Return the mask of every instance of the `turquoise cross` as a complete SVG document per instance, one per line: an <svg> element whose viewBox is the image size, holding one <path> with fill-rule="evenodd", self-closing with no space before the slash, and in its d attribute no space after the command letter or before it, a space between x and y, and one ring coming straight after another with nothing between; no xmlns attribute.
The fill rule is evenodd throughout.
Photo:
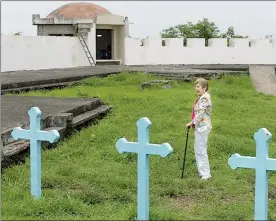
<svg viewBox="0 0 276 221"><path fill-rule="evenodd" d="M129 152L138 154L138 195L137 220L149 220L149 155L159 155L164 158L174 151L168 142L161 145L155 144L149 144L149 129L152 124L149 119L144 117L137 121L138 133L138 142L129 142L124 138L119 139L116 144L116 147L119 153Z"/></svg>
<svg viewBox="0 0 276 221"><path fill-rule="evenodd" d="M276 170L276 159L272 159L268 157L268 144L271 139L272 135L267 129L263 128L254 134L254 138L256 141L256 157L245 157L238 154L234 154L229 158L228 163L233 170L239 167L255 169L256 170L255 175L256 182L255 185L255 220L267 220L268 216L268 170Z"/></svg>
<svg viewBox="0 0 276 221"><path fill-rule="evenodd" d="M38 107L32 107L28 112L30 119L30 130L25 130L20 127L15 127L11 134L15 140L22 139L30 140L30 153L31 175L31 194L36 198L40 198L41 196L41 145L41 141L48 141L51 143L57 142L60 136L57 130L47 131L40 131L41 112Z"/></svg>

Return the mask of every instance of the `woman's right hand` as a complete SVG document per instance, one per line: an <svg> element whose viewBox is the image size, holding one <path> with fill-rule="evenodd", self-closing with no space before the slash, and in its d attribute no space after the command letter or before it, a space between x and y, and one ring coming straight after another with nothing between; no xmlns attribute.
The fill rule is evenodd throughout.
<svg viewBox="0 0 276 221"><path fill-rule="evenodd" d="M186 124L186 127L189 128L191 127L193 123L191 122L190 122Z"/></svg>

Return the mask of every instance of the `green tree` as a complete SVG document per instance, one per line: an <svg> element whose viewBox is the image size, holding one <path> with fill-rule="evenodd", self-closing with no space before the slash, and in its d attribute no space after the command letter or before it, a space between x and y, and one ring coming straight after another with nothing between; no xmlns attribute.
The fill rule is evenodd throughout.
<svg viewBox="0 0 276 221"><path fill-rule="evenodd" d="M186 23L188 24L178 25L175 27L178 31L180 36L180 37L185 38L185 37L188 38L187 36L191 36L189 37L192 38L198 36L198 30L196 29L197 27L191 22Z"/></svg>
<svg viewBox="0 0 276 221"><path fill-rule="evenodd" d="M183 24L174 26L167 29L162 30L160 34L162 38L177 38L181 37L188 38L203 38L207 39L211 38L218 37L219 31L218 27L216 26L214 22L210 22L207 18L202 19L204 20L199 20L198 23L194 24L191 22L186 23L188 24Z"/></svg>
<svg viewBox="0 0 276 221"><path fill-rule="evenodd" d="M233 38L248 38L248 36L237 35L236 36L235 31L233 26L230 26L225 33L221 34L222 39L223 38L227 38L227 43L228 47L230 43L230 39Z"/></svg>
<svg viewBox="0 0 276 221"><path fill-rule="evenodd" d="M201 21L197 21L199 22L195 25L195 27L197 34L197 38L203 38L207 39L219 37L219 32L220 32L218 28L214 22L210 22L207 18L205 18Z"/></svg>
<svg viewBox="0 0 276 221"><path fill-rule="evenodd" d="M246 38L249 36L236 35L235 31L233 26L230 26L226 32L227 33L220 33L219 29L214 22L209 21L207 18L203 18L203 20L199 20L195 25L191 22L187 22L187 24L176 25L176 26L165 29L159 34L163 38L205 38L207 45L208 39L213 38L223 37L224 38L228 38L228 44L230 38Z"/></svg>
<svg viewBox="0 0 276 221"><path fill-rule="evenodd" d="M221 34L221 37L224 38L229 38L227 39L234 38L248 38L248 36L237 35L235 32L234 27L232 26L230 26L225 33Z"/></svg>
<svg viewBox="0 0 276 221"><path fill-rule="evenodd" d="M226 33L224 33L220 36L223 38L231 38L236 35L235 34L234 28L235 27L232 26L228 27L228 31L227 29Z"/></svg>
<svg viewBox="0 0 276 221"><path fill-rule="evenodd" d="M170 27L170 28L163 30L160 35L163 37L161 38L177 38L181 37L181 33L179 31L176 27Z"/></svg>

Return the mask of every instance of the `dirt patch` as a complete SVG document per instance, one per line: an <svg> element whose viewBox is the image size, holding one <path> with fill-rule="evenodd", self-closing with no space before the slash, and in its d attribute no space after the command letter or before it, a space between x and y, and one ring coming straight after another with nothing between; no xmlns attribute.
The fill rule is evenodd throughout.
<svg viewBox="0 0 276 221"><path fill-rule="evenodd" d="M86 188L80 184L72 184L74 185L70 186L70 191L72 191L74 193L78 193L83 192Z"/></svg>
<svg viewBox="0 0 276 221"><path fill-rule="evenodd" d="M238 200L237 199L235 196L229 195L225 195L221 196L220 200L225 203L232 203Z"/></svg>
<svg viewBox="0 0 276 221"><path fill-rule="evenodd" d="M270 187L269 189L269 193L268 194L269 200L274 199L276 198L276 187Z"/></svg>
<svg viewBox="0 0 276 221"><path fill-rule="evenodd" d="M170 198L171 203L173 207L178 208L188 208L192 207L195 203L194 199L190 198L192 197L181 195L176 195L178 196L174 196Z"/></svg>

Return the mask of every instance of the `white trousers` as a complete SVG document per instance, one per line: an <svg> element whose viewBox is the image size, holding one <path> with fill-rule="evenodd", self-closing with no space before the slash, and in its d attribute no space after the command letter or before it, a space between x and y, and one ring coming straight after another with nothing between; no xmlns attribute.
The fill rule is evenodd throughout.
<svg viewBox="0 0 276 221"><path fill-rule="evenodd" d="M195 138L194 149L197 167L199 175L200 176L203 178L207 178L211 177L210 170L209 162L208 158L207 149L207 145L209 132L207 131L201 133L195 130Z"/></svg>

